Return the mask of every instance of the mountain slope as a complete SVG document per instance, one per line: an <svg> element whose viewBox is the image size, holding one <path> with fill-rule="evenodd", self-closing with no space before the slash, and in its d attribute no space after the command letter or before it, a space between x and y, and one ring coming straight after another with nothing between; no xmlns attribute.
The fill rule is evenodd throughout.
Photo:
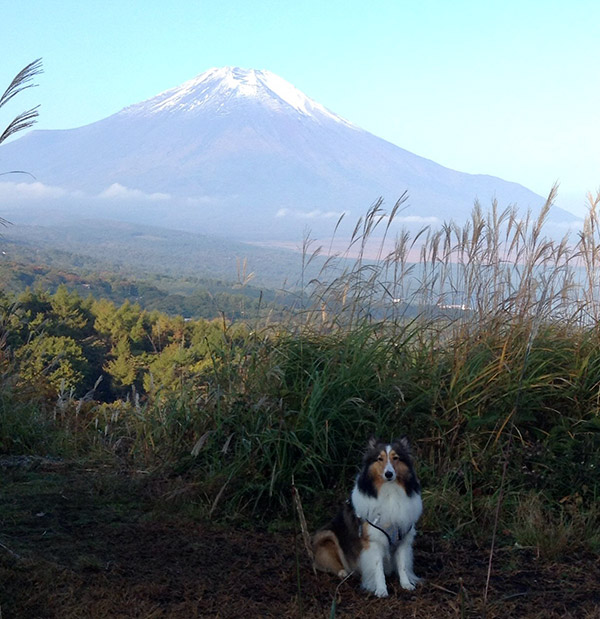
<svg viewBox="0 0 600 619"><path fill-rule="evenodd" d="M100 216L231 236L245 240L298 239L307 223L316 235L328 235L343 211L350 226L381 195L390 208L406 190L410 197L402 218L425 224L452 216L460 221L468 216L476 198L486 207L496 197L501 207L516 203L523 209L540 207L544 199L523 187L494 177L456 172L400 148L357 127L313 101L283 79L269 72L225 67L209 71L185 83L92 124L75 129L59 131L36 131L0 148L0 168L29 170L40 181L40 193L49 186L60 188L56 206L72 216L85 210L85 216ZM574 220L573 216L556 208L553 215L558 220ZM11 189L18 204L19 188Z"/></svg>

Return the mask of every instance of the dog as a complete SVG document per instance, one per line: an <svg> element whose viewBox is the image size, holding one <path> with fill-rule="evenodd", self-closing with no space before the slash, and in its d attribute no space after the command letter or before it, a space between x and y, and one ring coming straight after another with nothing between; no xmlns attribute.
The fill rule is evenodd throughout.
<svg viewBox="0 0 600 619"><path fill-rule="evenodd" d="M421 490L419 481L414 469L408 439L404 437L388 443L371 438L363 458L362 468L358 474L350 497L330 523L315 534L312 541L315 568L344 578L355 570L361 574L363 588L378 597L388 597L386 576L396 571L399 577L401 588L413 591L420 580L413 571L413 543L416 533L415 526L422 512Z"/></svg>

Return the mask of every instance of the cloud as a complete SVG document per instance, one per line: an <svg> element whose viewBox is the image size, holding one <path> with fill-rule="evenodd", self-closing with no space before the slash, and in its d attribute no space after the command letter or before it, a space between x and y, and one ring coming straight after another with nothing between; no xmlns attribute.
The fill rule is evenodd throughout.
<svg viewBox="0 0 600 619"><path fill-rule="evenodd" d="M45 185L38 181L29 183L27 182L0 182L0 199L8 201L18 200L21 201L32 201L48 199L57 199L66 197L70 193L62 188L53 186Z"/></svg>
<svg viewBox="0 0 600 619"><path fill-rule="evenodd" d="M168 194L158 192L149 194L137 189L131 189L115 182L97 196L101 198L116 199L160 201L168 200L172 197Z"/></svg>
<svg viewBox="0 0 600 619"><path fill-rule="evenodd" d="M426 217L414 215L408 216L396 216L394 219L395 222L402 223L432 224L441 223L440 219L434 216L430 216Z"/></svg>
<svg viewBox="0 0 600 619"><path fill-rule="evenodd" d="M158 202L171 199L171 195L164 193L146 193L137 189L131 189L118 183L114 183L96 195L88 194L78 190L69 190L56 186L46 185L38 181L32 182L20 182L2 181L0 185L0 199L7 201L29 202L73 198L80 199L89 198L115 200L129 200Z"/></svg>
<svg viewBox="0 0 600 619"><path fill-rule="evenodd" d="M319 209L314 209L310 211L303 211L285 208L280 208L275 215L278 218L289 217L297 219L331 219L335 218L338 219L347 212L344 211L323 211Z"/></svg>

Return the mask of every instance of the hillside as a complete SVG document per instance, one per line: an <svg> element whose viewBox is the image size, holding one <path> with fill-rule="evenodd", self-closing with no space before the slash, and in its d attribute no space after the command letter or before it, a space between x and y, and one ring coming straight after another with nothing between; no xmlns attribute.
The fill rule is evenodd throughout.
<svg viewBox="0 0 600 619"><path fill-rule="evenodd" d="M214 318L225 316L232 320L257 316L260 308L276 312L285 304L294 302L292 296L265 288L259 288L249 284L242 285L231 282L188 275L171 276L161 272L153 272L147 264L145 269L118 267L91 257L50 249L32 251L29 245L14 244L5 240L0 258L0 288L2 292L17 295L29 288L53 294L62 286L84 298L90 296L96 299L105 299L119 305L127 301L150 311L157 310L170 315L179 315L189 318Z"/></svg>
<svg viewBox="0 0 600 619"><path fill-rule="evenodd" d="M0 245L7 258L44 253L47 259L52 254L54 263L66 268L89 265L91 269L99 268L127 275L134 273L145 277L155 274L217 280L238 284L250 281L261 288L279 289L284 286L293 288L301 277L302 257L299 251L261 247L205 235L150 226L107 221L90 221L70 222L64 221L44 221L42 225L14 225L4 228ZM310 273L315 274L323 260L316 259Z"/></svg>

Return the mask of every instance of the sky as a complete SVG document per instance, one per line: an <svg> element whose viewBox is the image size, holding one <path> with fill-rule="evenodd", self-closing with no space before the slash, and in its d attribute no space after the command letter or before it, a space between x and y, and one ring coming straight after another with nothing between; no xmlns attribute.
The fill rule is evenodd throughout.
<svg viewBox="0 0 600 619"><path fill-rule="evenodd" d="M38 129L69 129L94 122L179 84L213 67L228 66L269 70L284 78L312 98L358 126L405 149L461 172L488 174L519 183L545 197L556 182L560 184L557 204L581 216L585 212L586 194L600 190L600 46L597 35L600 5L596 0L453 0L361 0L298 0L289 3L279 0L173 0L106 0L100 2L28 0L25 11L21 2L5 3L2 9L4 50L0 57L0 91L24 65L41 56L45 72L35 80L38 86L23 93L0 111L0 126L4 127L21 110L40 103Z"/></svg>

